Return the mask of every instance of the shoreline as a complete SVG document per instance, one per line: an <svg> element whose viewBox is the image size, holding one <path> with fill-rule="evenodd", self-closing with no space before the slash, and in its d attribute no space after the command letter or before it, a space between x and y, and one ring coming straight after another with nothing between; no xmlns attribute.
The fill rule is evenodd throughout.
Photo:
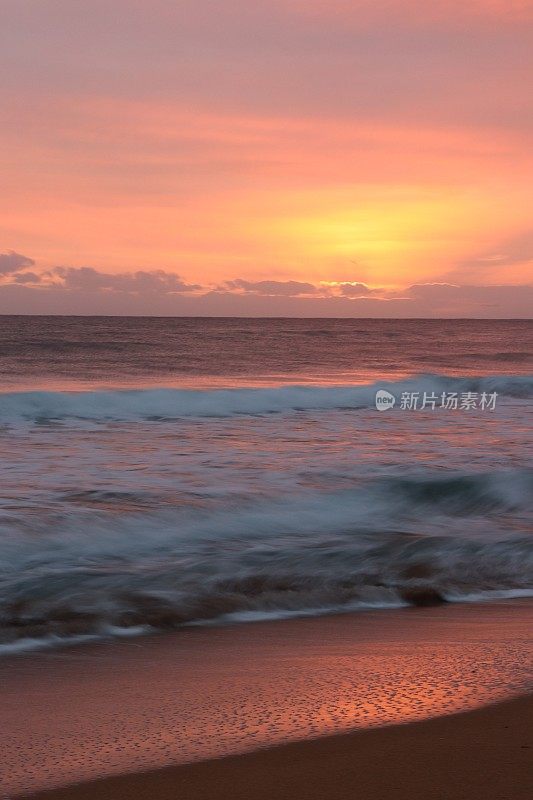
<svg viewBox="0 0 533 800"><path fill-rule="evenodd" d="M200 770L198 781L204 782L204 764L232 763L289 747L331 747L324 742L347 740L354 736L393 736L382 731L416 729L425 720L459 719L456 715L525 694L531 688L531 632L533 628L533 602L523 601L403 609L210 628L199 628L142 638L87 644L0 659L0 682L2 686L2 721L0 743L4 775L0 796L14 798L74 785L103 785L107 780L165 773L169 769Z"/></svg>
<svg viewBox="0 0 533 800"><path fill-rule="evenodd" d="M475 710L408 724L363 730L300 742L295 742L240 755L190 764L177 765L142 773L121 775L24 796L39 800L125 800L134 797L140 800L285 800L348 800L353 797L368 800L412 800L416 798L437 798L445 800L529 800L533 791L533 693Z"/></svg>

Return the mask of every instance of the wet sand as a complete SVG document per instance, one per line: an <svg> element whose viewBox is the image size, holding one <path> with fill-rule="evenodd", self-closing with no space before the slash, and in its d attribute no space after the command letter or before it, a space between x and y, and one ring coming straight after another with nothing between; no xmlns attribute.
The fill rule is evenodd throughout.
<svg viewBox="0 0 533 800"><path fill-rule="evenodd" d="M528 742L522 740L531 701L505 704L470 715L448 716L525 692L531 685L531 632L533 628L533 602L512 602L370 612L339 616L184 630L171 634L81 646L0 660L2 695L0 738L3 795L14 797L48 788L84 783L86 787L59 791L50 797L148 797L152 798L317 797L349 797L356 776L366 788L362 797L379 797L388 785L389 796L401 797L399 786L410 786L408 775L426 791L425 770L435 763L433 792L411 796L472 798L472 793L445 795L452 767L465 779L482 781L497 768L502 770L501 781L510 781L509 771L519 767ZM338 793L324 789L338 771ZM485 796L514 799L523 795L506 793ZM282 743L331 737L278 748ZM499 767L494 753L499 740L502 749ZM371 728L344 736L331 735ZM105 777L104 783L87 783Z"/></svg>
<svg viewBox="0 0 533 800"><path fill-rule="evenodd" d="M169 768L144 774L120 776L40 794L34 800L217 800L439 800L529 800L533 795L533 696L523 698L465 713L412 724L369 730L307 742L291 744L234 757Z"/></svg>

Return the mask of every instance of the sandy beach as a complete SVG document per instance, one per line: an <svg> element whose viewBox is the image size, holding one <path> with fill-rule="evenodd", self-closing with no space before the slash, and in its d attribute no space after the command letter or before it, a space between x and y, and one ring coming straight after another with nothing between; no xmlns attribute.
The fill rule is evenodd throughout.
<svg viewBox="0 0 533 800"><path fill-rule="evenodd" d="M184 765L138 775L126 775L38 794L33 800L120 800L134 797L140 800L272 800L347 800L352 797L367 800L409 800L433 798L440 800L530 800L533 790L533 696L529 696L466 713L405 725L369 730L302 743L295 743L263 751L196 764Z"/></svg>
<svg viewBox="0 0 533 800"><path fill-rule="evenodd" d="M0 663L3 692L1 740L4 796L15 797L50 789L55 797L108 797L249 797L251 784L257 783L256 797L347 797L356 780L371 799L396 786L414 791L418 781L422 797L433 779L440 792L467 779L469 769L480 788L497 767L501 781L489 780L490 789L526 779L523 767L531 704L525 700L491 706L527 692L531 685L531 637L533 605L527 601L464 605L404 609L219 627L188 628L174 633L72 647L4 658ZM451 782L443 775L454 767L462 777ZM487 796L517 798L527 795L499 793ZM84 783L83 789L59 788ZM456 714L491 705L472 714Z"/></svg>

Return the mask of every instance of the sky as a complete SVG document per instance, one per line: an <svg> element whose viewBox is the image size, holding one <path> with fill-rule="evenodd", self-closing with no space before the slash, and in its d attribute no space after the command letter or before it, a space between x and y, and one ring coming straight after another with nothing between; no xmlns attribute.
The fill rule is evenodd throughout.
<svg viewBox="0 0 533 800"><path fill-rule="evenodd" d="M529 317L533 306L533 0L273 0L0 0L0 313L145 314L398 317Z"/></svg>

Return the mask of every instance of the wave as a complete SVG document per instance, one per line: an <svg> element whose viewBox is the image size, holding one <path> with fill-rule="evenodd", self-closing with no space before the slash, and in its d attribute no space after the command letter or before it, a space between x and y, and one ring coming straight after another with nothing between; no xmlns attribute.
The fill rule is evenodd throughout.
<svg viewBox="0 0 533 800"><path fill-rule="evenodd" d="M157 630L164 631L192 625L248 622L304 616L312 616L368 609L434 605L449 602L476 602L493 599L533 597L533 548L530 540L499 541L491 545L469 542L405 540L400 534L396 543L382 541L355 561L349 548L341 554L332 550L329 559L337 568L330 571L323 565L301 563L298 568L285 562L282 553L277 563L254 569L244 566L233 576L212 572L206 576L180 577L179 566L147 575L123 566L66 570L59 576L33 579L31 592L21 593L16 601L4 604L0 620L0 652L5 654L87 641L95 638L137 635ZM352 569L341 568L341 561L352 562ZM326 563L329 554L322 552Z"/></svg>
<svg viewBox="0 0 533 800"><path fill-rule="evenodd" d="M533 396L533 376L499 376L459 378L440 375L421 375L396 382L382 382L364 385L328 386L295 385L270 388L244 388L201 390L164 388L154 389L71 392L41 391L4 393L0 395L0 423L15 423L19 421L56 421L71 419L103 421L168 420L184 417L229 417L237 415L262 415L295 411L310 411L352 409L375 407L375 397L377 389L385 389L399 398L402 392L486 392L514 398L529 398Z"/></svg>
<svg viewBox="0 0 533 800"><path fill-rule="evenodd" d="M531 510L533 494L533 470L526 468L521 469L501 470L485 473L438 475L425 474L403 478L391 478L383 479L382 483L392 501L397 500L399 509L402 504L407 510L430 508L434 512L444 512L448 515L485 515L495 512Z"/></svg>
<svg viewBox="0 0 533 800"><path fill-rule="evenodd" d="M174 514L159 507L113 520L102 511L94 511L89 518L76 509L85 496L72 495L65 519L48 524L37 520L33 531L0 538L0 652L14 652L36 647L55 646L66 641L85 641L83 637L127 635L191 625L250 621L362 609L527 596L533 596L533 536L505 532L507 512L524 516L530 508L533 484L531 470L513 470L483 474L417 475L397 479L378 477L344 491L303 493L288 500L257 499L214 511L199 509ZM482 532L492 514L501 522L499 532ZM474 533L473 515L482 523ZM84 498L93 507L93 495Z"/></svg>

